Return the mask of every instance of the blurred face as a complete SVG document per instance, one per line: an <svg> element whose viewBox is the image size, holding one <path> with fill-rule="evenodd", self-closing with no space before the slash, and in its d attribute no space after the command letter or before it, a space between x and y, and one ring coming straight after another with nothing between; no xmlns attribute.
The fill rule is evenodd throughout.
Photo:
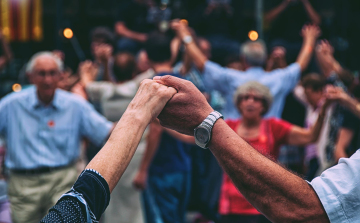
<svg viewBox="0 0 360 223"><path fill-rule="evenodd" d="M313 107L317 107L318 103L319 103L323 96L323 92L321 90L317 91L315 91L311 88L310 87L306 87L305 89L305 93L307 100Z"/></svg>
<svg viewBox="0 0 360 223"><path fill-rule="evenodd" d="M54 58L43 56L45 57L40 57L36 59L34 66L33 71L30 75L31 81L33 84L37 86L38 94L40 98L41 99L45 98L46 99L53 97L55 91L61 78L61 74L56 63L53 59Z"/></svg>
<svg viewBox="0 0 360 223"><path fill-rule="evenodd" d="M147 55L145 51L141 51L138 56L137 61L137 68L139 73L140 73L144 72L150 68L149 59L148 61Z"/></svg>
<svg viewBox="0 0 360 223"><path fill-rule="evenodd" d="M263 97L259 95L256 91L249 91L248 93L241 96L240 96L238 104L238 108L240 112L243 117L243 119L252 119L250 120L261 118L262 115L261 115L264 110L264 108L263 101L264 101Z"/></svg>

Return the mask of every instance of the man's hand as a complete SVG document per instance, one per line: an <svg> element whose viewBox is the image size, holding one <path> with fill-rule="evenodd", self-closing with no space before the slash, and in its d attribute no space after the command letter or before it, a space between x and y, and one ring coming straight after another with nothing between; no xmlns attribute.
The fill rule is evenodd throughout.
<svg viewBox="0 0 360 223"><path fill-rule="evenodd" d="M172 129L184 134L190 135L194 135L194 128L196 128L213 110L202 93L189 81L183 80L182 79L167 75L162 77L154 77L154 80L159 83L176 89L178 93L174 95L170 101L167 104L158 117L162 126Z"/></svg>
<svg viewBox="0 0 360 223"><path fill-rule="evenodd" d="M316 46L316 52L317 54L332 55L334 54L334 49L331 45L328 40L324 39L324 40L319 41L317 45Z"/></svg>
<svg viewBox="0 0 360 223"><path fill-rule="evenodd" d="M315 42L317 38L321 35L321 31L319 27L320 26L314 25L304 25L301 31L301 35L304 39L306 41L313 41Z"/></svg>
<svg viewBox="0 0 360 223"><path fill-rule="evenodd" d="M135 177L133 181L133 185L136 189L140 190L144 190L146 188L147 182L147 178L148 176L146 172L144 171L138 171L138 172Z"/></svg>
<svg viewBox="0 0 360 223"><path fill-rule="evenodd" d="M351 100L351 98L343 89L339 87L335 87L331 85L327 85L325 91L326 99L329 101L336 102L345 103L350 100Z"/></svg>
<svg viewBox="0 0 360 223"><path fill-rule="evenodd" d="M156 82L152 80L146 80L142 81L138 90L134 98L128 106L128 110L135 113L140 115L140 118L146 118L146 120L150 121L156 118L162 110L167 102L176 94L176 89L170 85L165 86Z"/></svg>
<svg viewBox="0 0 360 223"><path fill-rule="evenodd" d="M89 83L95 81L96 77L98 73L98 66L95 65L92 61L88 60L81 63L80 64L78 70L79 75L81 79L82 84L85 86Z"/></svg>
<svg viewBox="0 0 360 223"><path fill-rule="evenodd" d="M191 32L188 26L185 22L183 22L180 20L173 20L171 23L171 28L176 32L178 37L179 37L182 41L185 36L191 36Z"/></svg>

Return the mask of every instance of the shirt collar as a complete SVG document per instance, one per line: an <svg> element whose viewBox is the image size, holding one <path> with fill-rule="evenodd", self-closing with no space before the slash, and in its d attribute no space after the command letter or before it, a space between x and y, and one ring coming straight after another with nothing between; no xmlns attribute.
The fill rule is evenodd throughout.
<svg viewBox="0 0 360 223"><path fill-rule="evenodd" d="M264 69L261 67L255 66L257 67L249 67L246 71L246 72L250 72L254 71L259 72L259 71L264 72Z"/></svg>
<svg viewBox="0 0 360 223"><path fill-rule="evenodd" d="M29 103L30 101L30 106L35 109L39 108L40 107L45 107L43 103L39 100L37 93L37 89L38 88L34 87L31 94L30 93L30 98ZM60 109L61 108L61 104L59 98L59 93L57 88L55 91L53 100L50 102L49 106L50 106L56 109Z"/></svg>

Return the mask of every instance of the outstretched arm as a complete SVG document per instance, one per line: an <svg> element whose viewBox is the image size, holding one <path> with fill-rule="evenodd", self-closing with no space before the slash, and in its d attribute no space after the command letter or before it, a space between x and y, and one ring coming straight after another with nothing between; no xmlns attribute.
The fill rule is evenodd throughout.
<svg viewBox="0 0 360 223"><path fill-rule="evenodd" d="M259 153L235 133L224 121L220 119L215 123L209 147L222 167L231 178L238 189L252 205L273 222L329 222L325 211L317 195L310 185L299 177L291 173ZM168 103L158 117L162 125L189 135L193 135L193 129L201 123L213 110L199 91L190 82L169 76L153 78L158 82L175 88L179 92Z"/></svg>
<svg viewBox="0 0 360 223"><path fill-rule="evenodd" d="M269 12L265 13L264 17L264 21L269 24L270 24L285 10L291 1L292 0L284 0L283 2L276 7L270 10Z"/></svg>
<svg viewBox="0 0 360 223"><path fill-rule="evenodd" d="M91 161L86 168L93 169L99 172L107 182L111 192L116 185L129 163L136 149L146 127L152 119L156 118L166 103L176 92L173 88L166 87L160 84L156 84L151 80L145 80L142 83L137 93L113 131L108 141L96 156Z"/></svg>
<svg viewBox="0 0 360 223"><path fill-rule="evenodd" d="M315 124L312 128L308 129L303 128L298 126L293 126L290 132L287 142L287 144L293 145L304 146L317 141L320 135L326 113L326 107L328 106L323 106L320 111L319 114L318 118Z"/></svg>
<svg viewBox="0 0 360 223"><path fill-rule="evenodd" d="M302 47L298 56L296 62L300 65L301 71L304 71L307 67L310 61L314 49L315 43L321 32L318 26L314 25L305 25L302 30L301 33L303 37L303 42Z"/></svg>
<svg viewBox="0 0 360 223"><path fill-rule="evenodd" d="M304 6L306 12L311 20L313 24L320 25L321 21L321 17L320 16L315 10L309 1L310 0L301 0Z"/></svg>
<svg viewBox="0 0 360 223"><path fill-rule="evenodd" d="M190 43L186 43L186 52L190 57L193 61L194 65L202 72L204 68L206 61L208 60L205 55L204 55L196 44L194 40L193 39ZM172 29L176 31L178 37L182 40L184 40L184 37L190 36L191 37L192 36L187 24L184 23L179 21L173 21L171 25Z"/></svg>
<svg viewBox="0 0 360 223"><path fill-rule="evenodd" d="M0 70L4 68L6 64L8 64L12 59L13 55L9 45L5 38L1 32L0 30L0 41L1 47L3 50L4 55L0 56Z"/></svg>

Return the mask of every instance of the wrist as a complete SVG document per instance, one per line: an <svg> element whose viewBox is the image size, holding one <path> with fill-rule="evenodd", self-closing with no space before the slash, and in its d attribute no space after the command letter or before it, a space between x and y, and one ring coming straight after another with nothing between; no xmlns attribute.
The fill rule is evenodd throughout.
<svg viewBox="0 0 360 223"><path fill-rule="evenodd" d="M222 119L219 119L214 125L212 131L212 136L208 144L208 148L212 149L218 146L220 141L221 141L221 137L224 135L222 133L224 129L224 127L228 127L227 126L226 122Z"/></svg>
<svg viewBox="0 0 360 223"><path fill-rule="evenodd" d="M151 118L150 112L145 111L133 108L133 107L130 103L129 105L122 117L123 120L123 118L126 119L131 120L132 125L143 127L145 130L146 126L150 123L152 116Z"/></svg>

